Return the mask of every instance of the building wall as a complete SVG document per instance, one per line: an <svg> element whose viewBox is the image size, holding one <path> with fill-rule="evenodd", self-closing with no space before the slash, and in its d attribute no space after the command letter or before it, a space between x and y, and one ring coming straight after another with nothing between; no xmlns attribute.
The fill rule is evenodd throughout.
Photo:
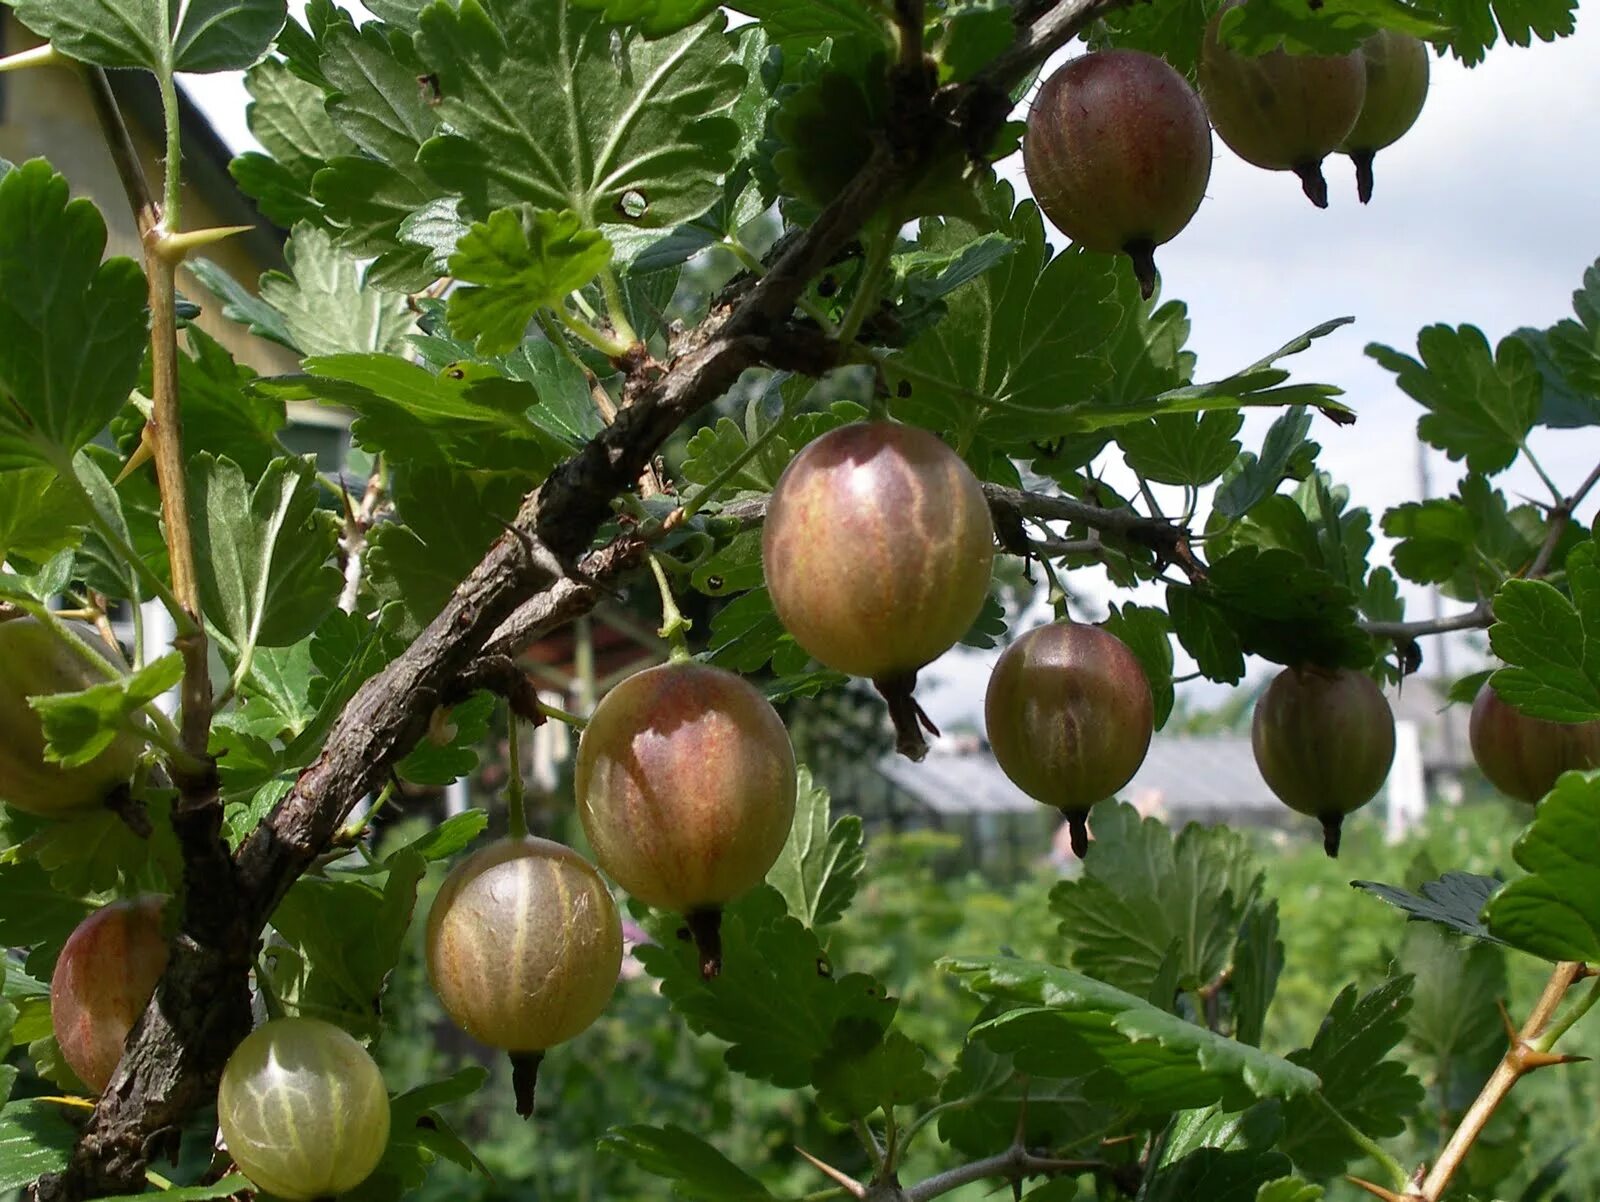
<svg viewBox="0 0 1600 1202"><path fill-rule="evenodd" d="M0 157L18 163L43 156L68 179L74 194L94 200L107 221L109 254L141 257L136 227L112 159L105 146L84 86L72 68L41 68L0 75ZM204 307L197 324L229 349L235 358L265 375L296 371L298 360L289 350L255 337L221 316L219 302L185 269L178 278L179 291ZM209 248L204 254L252 289L263 272L275 264L266 262L242 240L235 237ZM219 198L187 184L182 199L183 228L195 229L240 223L223 216L220 208L234 197ZM162 178L159 141L132 119L128 122L153 187L159 189ZM10 54L37 44L39 40L7 14L0 16L0 47Z"/></svg>

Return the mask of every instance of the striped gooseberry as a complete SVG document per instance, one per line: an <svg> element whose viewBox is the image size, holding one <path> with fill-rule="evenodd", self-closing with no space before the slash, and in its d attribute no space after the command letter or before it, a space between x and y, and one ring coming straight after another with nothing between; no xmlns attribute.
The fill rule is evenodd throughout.
<svg viewBox="0 0 1600 1202"><path fill-rule="evenodd" d="M603 1012L613 993L621 966L622 939L619 915L608 889L593 866L571 848L543 838L501 838L460 861L445 879L429 913L426 935L427 970L434 990L453 1021L477 1041L510 1052L519 1114L531 1116L538 1068L546 1050L583 1032Z"/></svg>
<svg viewBox="0 0 1600 1202"><path fill-rule="evenodd" d="M787 732L773 707L757 689L730 671L692 663L671 663L641 671L620 683L601 700L584 731L576 758L575 785L579 814L599 866L627 892L654 907L684 914L700 951L702 975L709 978L719 972L721 908L762 881L785 845L794 817L797 766Z"/></svg>
<svg viewBox="0 0 1600 1202"><path fill-rule="evenodd" d="M1385 784L1396 746L1394 718L1385 696L1371 677L1360 671L1307 666L1286 668L1276 676L1256 704L1252 726L1252 745L1257 765L1270 789L1290 808L1322 822L1325 849L1330 858L1338 855L1343 817L1368 803Z"/></svg>
<svg viewBox="0 0 1600 1202"><path fill-rule="evenodd" d="M1357 122L1339 148L1355 163L1359 198L1363 204L1370 202L1373 191L1373 163L1376 152L1395 143L1413 127L1424 105L1429 87L1430 62L1425 42L1397 30L1381 30L1363 42L1360 52L1366 71L1365 99Z"/></svg>
<svg viewBox="0 0 1600 1202"><path fill-rule="evenodd" d="M95 669L43 622L30 616L0 622L0 728L6 735L0 742L0 799L17 809L42 817L54 817L98 807L132 775L143 747L133 733L119 733L105 750L84 765L68 768L46 761L44 732L39 714L28 704L29 697L79 691L106 682L108 675ZM116 657L91 625L71 621L67 625L108 665L116 665Z"/></svg>
<svg viewBox="0 0 1600 1202"><path fill-rule="evenodd" d="M1469 724L1469 740L1475 761L1493 786L1509 796L1528 803L1537 803L1552 789L1560 775L1569 770L1588 770L1600 767L1600 720L1575 723L1561 723L1529 716L1505 702L1487 681L1479 690L1472 709Z"/></svg>
<svg viewBox="0 0 1600 1202"><path fill-rule="evenodd" d="M356 1188L374 1171L387 1147L390 1125L390 1104L380 1070L361 1044L341 1028L319 1019L292 1017L268 1021L244 1039L229 1059L222 1075L217 1103L219 1124L228 1150L239 1170L263 1191L291 1202L330 1198Z"/></svg>
<svg viewBox="0 0 1600 1202"><path fill-rule="evenodd" d="M1093 805L1112 796L1131 779L1146 757L1153 730L1153 701L1146 674L1135 655L1120 639L1098 626L1058 621L1027 632L1010 645L997 661L988 686L985 708L986 730L995 759L1013 782L1029 796L1060 809L1067 818L1074 852L1081 857L1087 849L1086 815Z"/></svg>
<svg viewBox="0 0 1600 1202"><path fill-rule="evenodd" d="M53 1031L65 1061L86 1087L97 1094L105 1089L120 1061L127 1036L148 1005L168 961L168 941L163 929L164 898L154 895L108 903L80 922L63 946L50 982L50 1008Z"/></svg>
<svg viewBox="0 0 1600 1202"><path fill-rule="evenodd" d="M1153 252L1188 225L1204 197L1213 159L1210 127L1203 104L1185 79L1162 59L1141 51L1121 49L1096 52L1072 59L1044 81L1030 109L1023 148L1025 169L1033 196L1054 225L1086 249L1101 253L1126 253L1132 260L1144 297L1152 296L1156 281Z"/></svg>
<svg viewBox="0 0 1600 1202"><path fill-rule="evenodd" d="M827 667L872 680L889 703L902 753L920 760L927 752L918 724L937 733L912 697L917 672L964 637L981 611L990 588L995 536L983 489L967 465L936 436L916 427L874 420L836 428L807 445L782 473L769 502L762 541L765 577L778 618L803 649Z"/></svg>
<svg viewBox="0 0 1600 1202"><path fill-rule="evenodd" d="M1355 125L1363 106L1367 70L1359 51L1337 56L1292 55L1280 48L1258 56L1243 55L1223 43L1219 31L1225 15L1244 0L1227 0L1210 21L1202 45L1198 71L1201 93L1218 136L1243 160L1268 170L1295 171L1308 198L1321 209L1327 207L1328 193L1321 167L1324 158L1339 147Z"/></svg>

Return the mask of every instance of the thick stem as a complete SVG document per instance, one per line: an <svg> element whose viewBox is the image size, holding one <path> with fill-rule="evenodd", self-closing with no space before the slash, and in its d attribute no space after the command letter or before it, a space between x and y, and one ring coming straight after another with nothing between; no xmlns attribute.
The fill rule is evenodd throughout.
<svg viewBox="0 0 1600 1202"><path fill-rule="evenodd" d="M618 340L623 343L625 350L640 341L628 318L621 289L614 273L609 266L600 273L600 279L610 321Z"/></svg>
<svg viewBox="0 0 1600 1202"><path fill-rule="evenodd" d="M170 72L160 74L168 151L165 208L156 206L138 156L104 72L94 67L87 71L90 96L139 229L149 289L151 316L152 411L146 431L153 445L172 580L172 593L189 622L175 640L186 666L181 690L183 747L193 756L202 759L207 755L212 708L207 649L190 531L179 405L175 266L159 252L163 235L176 228L181 156L180 124L176 93ZM206 791L187 786L184 773L177 781L185 793Z"/></svg>

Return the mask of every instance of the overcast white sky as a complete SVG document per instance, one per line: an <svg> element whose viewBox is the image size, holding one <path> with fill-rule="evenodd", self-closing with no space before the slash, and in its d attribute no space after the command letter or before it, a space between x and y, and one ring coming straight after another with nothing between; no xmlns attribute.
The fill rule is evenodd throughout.
<svg viewBox="0 0 1600 1202"><path fill-rule="evenodd" d="M1303 330L1333 316L1354 315L1357 321L1290 362L1299 378L1338 384L1360 416L1355 426L1337 427L1319 419L1313 435L1325 447L1321 464L1375 512L1417 496L1416 406L1361 350L1371 340L1414 353L1417 329L1436 322L1477 324L1493 342L1521 325L1544 326L1570 314L1570 294L1600 248L1600 23L1580 16L1578 35L1549 45L1495 48L1477 69L1435 59L1431 94L1419 122L1403 141L1378 156L1374 203L1358 205L1348 160L1328 161L1332 207L1319 212L1304 198L1293 175L1255 170L1219 143L1207 201L1186 231L1158 253L1166 295L1188 301L1201 379L1214 378L1248 364ZM978 713L990 656L948 657L926 672L925 703L937 721L955 721ZM1536 431L1531 445L1556 481L1570 489L1600 460L1600 431ZM249 146L242 87L235 76L186 80L222 134L240 149ZM1497 481L1508 493L1547 497L1531 472L1519 465ZM1461 468L1436 454L1430 458L1435 493L1452 492ZM1255 448L1272 416L1251 415L1243 436ZM1413 594L1410 617L1426 616L1424 598ZM1015 180L1021 177L1020 158L1001 166ZM1592 522L1600 495L1578 516ZM1077 587L1093 591L1092 581L1073 578Z"/></svg>

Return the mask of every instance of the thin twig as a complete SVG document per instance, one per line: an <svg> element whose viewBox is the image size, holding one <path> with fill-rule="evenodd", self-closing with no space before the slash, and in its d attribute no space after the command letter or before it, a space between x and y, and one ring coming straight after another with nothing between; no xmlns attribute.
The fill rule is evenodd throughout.
<svg viewBox="0 0 1600 1202"><path fill-rule="evenodd" d="M1108 1167L1105 1162L1096 1160L1067 1160L1036 1156L1021 1147L1014 1145L1002 1153L939 1173L903 1190L905 1202L927 1202L969 1184L991 1178L1013 1180L1029 1176L1092 1172Z"/></svg>

